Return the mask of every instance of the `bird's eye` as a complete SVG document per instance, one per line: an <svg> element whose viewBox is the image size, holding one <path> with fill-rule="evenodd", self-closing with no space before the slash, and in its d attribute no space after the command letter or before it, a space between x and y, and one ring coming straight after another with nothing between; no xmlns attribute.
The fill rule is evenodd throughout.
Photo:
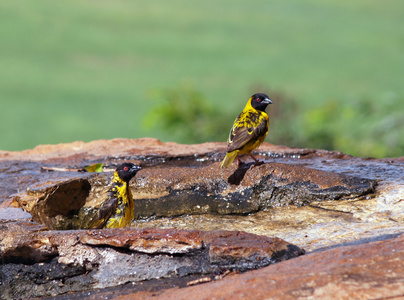
<svg viewBox="0 0 404 300"><path fill-rule="evenodd" d="M256 99L258 103L259 102L262 100L259 98Z"/></svg>
<svg viewBox="0 0 404 300"><path fill-rule="evenodd" d="M127 171L128 169L128 167L124 167L124 171Z"/></svg>

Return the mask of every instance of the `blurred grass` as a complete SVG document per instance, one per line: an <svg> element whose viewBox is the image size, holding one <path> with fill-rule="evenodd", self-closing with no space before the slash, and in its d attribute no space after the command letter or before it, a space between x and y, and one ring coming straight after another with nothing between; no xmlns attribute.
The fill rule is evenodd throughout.
<svg viewBox="0 0 404 300"><path fill-rule="evenodd" d="M214 122L217 115L230 122L224 133L203 137L207 140L217 139L225 141L232 122L250 96L259 87L268 93L275 102L269 109L271 117L271 132L266 141L284 143L290 146L327 148L362 156L404 156L404 133L403 129L404 109L404 2L397 0L385 2L373 0L343 1L298 0L206 1L76 1L0 1L0 123L1 129L0 150L22 150L39 144L121 137L136 138L150 135L164 141L195 142L194 138L180 129L190 125L179 123L177 127L145 126L144 116L149 116L149 123L159 123L159 117L149 113L163 106L161 101L150 96L153 90L179 90L184 84L192 86L209 104L207 122Z"/></svg>

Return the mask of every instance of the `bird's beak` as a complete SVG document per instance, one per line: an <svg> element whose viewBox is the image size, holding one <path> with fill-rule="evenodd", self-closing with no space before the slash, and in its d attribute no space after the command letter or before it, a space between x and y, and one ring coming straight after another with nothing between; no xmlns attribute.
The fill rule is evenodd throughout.
<svg viewBox="0 0 404 300"><path fill-rule="evenodd" d="M138 166L139 165L134 165L131 169L132 172L137 171L143 170L142 169L142 167Z"/></svg>
<svg viewBox="0 0 404 300"><path fill-rule="evenodd" d="M263 101L263 103L268 104L272 104L273 103L272 100L270 100L267 96Z"/></svg>

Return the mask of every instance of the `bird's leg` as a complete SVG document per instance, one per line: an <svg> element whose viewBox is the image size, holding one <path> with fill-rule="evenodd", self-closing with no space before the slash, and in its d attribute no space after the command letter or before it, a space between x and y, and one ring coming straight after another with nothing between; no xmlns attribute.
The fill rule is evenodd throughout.
<svg viewBox="0 0 404 300"><path fill-rule="evenodd" d="M254 161L255 161L254 166L256 166L264 164L265 163L258 160L251 154L249 154Z"/></svg>
<svg viewBox="0 0 404 300"><path fill-rule="evenodd" d="M240 166L242 163L242 162L239 157L238 155L237 157L238 164L239 168Z"/></svg>

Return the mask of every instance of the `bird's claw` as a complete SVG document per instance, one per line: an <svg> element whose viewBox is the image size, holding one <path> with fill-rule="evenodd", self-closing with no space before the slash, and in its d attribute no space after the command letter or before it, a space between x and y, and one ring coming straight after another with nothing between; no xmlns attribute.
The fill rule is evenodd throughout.
<svg viewBox="0 0 404 300"><path fill-rule="evenodd" d="M262 161L256 161L253 165L253 167L259 166L264 164L264 162Z"/></svg>

